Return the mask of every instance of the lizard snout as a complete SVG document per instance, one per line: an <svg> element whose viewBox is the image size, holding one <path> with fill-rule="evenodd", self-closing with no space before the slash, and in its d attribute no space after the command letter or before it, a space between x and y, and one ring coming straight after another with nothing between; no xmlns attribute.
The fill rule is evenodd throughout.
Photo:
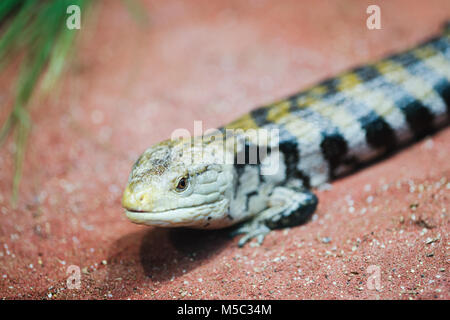
<svg viewBox="0 0 450 320"><path fill-rule="evenodd" d="M124 192L122 199L122 205L125 209L129 211L142 212L146 212L151 211L152 201L149 190L144 190L139 192L135 192L131 191L130 186L127 186Z"/></svg>

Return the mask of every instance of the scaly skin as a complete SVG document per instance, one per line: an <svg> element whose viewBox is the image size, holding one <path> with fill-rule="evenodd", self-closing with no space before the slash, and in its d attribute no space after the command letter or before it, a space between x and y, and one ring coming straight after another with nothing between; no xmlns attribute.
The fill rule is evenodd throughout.
<svg viewBox="0 0 450 320"><path fill-rule="evenodd" d="M240 247L253 237L261 243L270 230L299 224L307 220L317 207L317 198L310 190L352 170L359 165L384 155L449 123L450 105L450 28L446 27L440 38L433 39L411 50L347 72L279 102L257 109L208 136L162 142L146 150L134 165L123 198L123 206L129 219L136 223L165 227L221 228L239 224L232 234L245 234L239 241ZM277 135L262 139L264 133L275 131Z"/></svg>

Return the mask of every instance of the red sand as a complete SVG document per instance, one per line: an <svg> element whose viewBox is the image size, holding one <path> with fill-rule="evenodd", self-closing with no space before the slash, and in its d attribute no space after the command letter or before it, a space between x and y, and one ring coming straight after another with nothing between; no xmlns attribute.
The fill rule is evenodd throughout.
<svg viewBox="0 0 450 320"><path fill-rule="evenodd" d="M447 250L449 245L448 222L450 187L450 127L379 163L333 183L331 191L319 191L320 205L311 222L295 228L272 232L261 247L237 248L237 239L230 240L223 231L207 232L148 228L129 223L123 215L120 200L132 163L146 147L168 137L175 128L193 129L193 120L204 120L204 129L225 123L256 106L273 101L350 67L408 47L438 32L443 21L449 18L450 1L381 1L382 30L369 31L365 25L367 1L312 2L285 1L281 4L258 1L209 2L155 1L147 3L150 19L148 26L137 26L120 3L111 1L98 7L91 20L81 25L85 34L80 47L79 60L71 68L58 94L54 93L51 101L37 100L32 108L33 125L28 146L18 209L12 209L10 203L12 176L12 136L0 153L0 298L75 299L219 299L223 298L266 299L449 299ZM81 289L67 289L67 269L71 264L81 268ZM378 291L366 284L379 271L380 277ZM0 86L10 88L11 79L2 78ZM11 98L11 89L0 96L4 102Z"/></svg>

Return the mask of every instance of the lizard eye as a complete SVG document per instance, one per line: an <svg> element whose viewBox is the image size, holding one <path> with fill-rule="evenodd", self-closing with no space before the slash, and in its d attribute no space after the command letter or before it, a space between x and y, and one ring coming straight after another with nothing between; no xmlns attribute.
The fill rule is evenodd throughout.
<svg viewBox="0 0 450 320"><path fill-rule="evenodd" d="M187 190L186 189L188 185L188 176L184 177L182 177L178 182L177 187L176 185L176 190L177 192L181 192L185 190Z"/></svg>

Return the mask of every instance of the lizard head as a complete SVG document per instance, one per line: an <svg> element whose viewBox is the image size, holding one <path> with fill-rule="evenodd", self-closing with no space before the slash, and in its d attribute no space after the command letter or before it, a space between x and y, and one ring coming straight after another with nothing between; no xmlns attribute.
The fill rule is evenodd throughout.
<svg viewBox="0 0 450 320"><path fill-rule="evenodd" d="M224 222L228 207L233 181L233 173L230 167L219 161L219 149L198 139L184 139L182 140L169 140L155 145L146 150L138 159L133 166L122 200L122 205L125 209L126 216L134 223L166 227L172 227L185 226L201 228L214 228L220 221Z"/></svg>

